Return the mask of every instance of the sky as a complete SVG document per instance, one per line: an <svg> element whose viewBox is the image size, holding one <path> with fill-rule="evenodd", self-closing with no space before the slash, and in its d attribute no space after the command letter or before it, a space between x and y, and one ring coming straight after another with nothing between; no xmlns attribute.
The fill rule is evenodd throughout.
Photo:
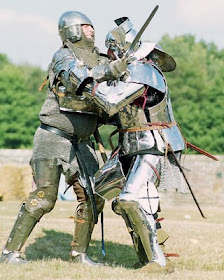
<svg viewBox="0 0 224 280"><path fill-rule="evenodd" d="M159 9L144 33L141 40L146 41L158 42L164 34L169 34L172 38L178 35L191 34L195 36L197 40L204 39L207 43L214 42L219 49L224 49L224 0L152 0L148 1L144 0L114 0L110 1L102 0L15 0L0 0L0 35L1 33L0 53L6 54L12 62L17 64L26 63L46 69L51 60L53 55L61 45L61 40L58 34L58 20L62 13L69 11L78 11L87 15L90 19L95 29L96 44L102 52L106 51L104 44L105 37L109 30L115 27L114 19L125 16L129 17L135 28L138 31L144 23L155 6L159 4ZM162 46L164 50L166 46Z"/></svg>

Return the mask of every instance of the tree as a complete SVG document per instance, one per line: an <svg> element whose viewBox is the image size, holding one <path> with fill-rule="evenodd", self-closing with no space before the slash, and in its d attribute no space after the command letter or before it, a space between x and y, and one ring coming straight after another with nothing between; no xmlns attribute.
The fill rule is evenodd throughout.
<svg viewBox="0 0 224 280"><path fill-rule="evenodd" d="M1 135L0 142L0 148L27 148L32 146L33 135L39 124L38 115L43 100L44 94L37 93L36 89L34 93L37 79L43 78L43 72L39 69L30 67L30 71L21 66L16 66L12 64L7 60L4 60L3 66L0 70L0 126Z"/></svg>
<svg viewBox="0 0 224 280"><path fill-rule="evenodd" d="M175 118L180 126L186 139L196 145L211 152L220 154L224 152L224 126L223 122L224 118L224 112L223 108L224 102L224 49L218 50L214 43L207 43L202 40L197 42L193 35L189 35L177 36L173 38L166 34L162 38L160 43L164 50L173 56L177 62L177 66L176 70L170 73L165 73L168 84L172 102ZM38 114L45 98L46 90L41 93L37 90L47 74L39 68L28 65L13 65L5 54L0 54L0 130L1 134L0 143L0 148L31 148L34 133L39 124ZM103 126L100 130L103 139L107 148L109 148L108 140L109 134L116 128L109 126ZM117 140L116 135L114 141L114 145Z"/></svg>
<svg viewBox="0 0 224 280"><path fill-rule="evenodd" d="M176 71L166 74L167 80L169 86L175 117L181 128L187 140L213 153L224 153L224 141L220 141L224 136L224 124L223 126L224 112L223 108L224 102L224 77L223 73L224 67L224 50L219 51L213 43L207 44L203 41L196 42L195 37L191 35L177 36L172 40L168 35L164 35L161 40L161 44L167 52L171 54L175 59L177 63Z"/></svg>

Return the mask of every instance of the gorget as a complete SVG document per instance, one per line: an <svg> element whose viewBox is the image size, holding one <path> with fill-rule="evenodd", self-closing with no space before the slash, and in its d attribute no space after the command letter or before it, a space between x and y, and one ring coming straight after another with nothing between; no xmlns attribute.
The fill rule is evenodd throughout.
<svg viewBox="0 0 224 280"><path fill-rule="evenodd" d="M99 65L100 59L100 57L98 49L95 47L91 48L78 42L77 41L76 45L72 44L70 41L66 41L65 44L72 52L76 58L84 63L90 69L97 65Z"/></svg>

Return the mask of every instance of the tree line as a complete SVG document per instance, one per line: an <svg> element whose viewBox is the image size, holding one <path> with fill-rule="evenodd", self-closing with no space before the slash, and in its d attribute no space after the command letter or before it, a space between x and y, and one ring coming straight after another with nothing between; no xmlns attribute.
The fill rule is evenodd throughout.
<svg viewBox="0 0 224 280"><path fill-rule="evenodd" d="M224 150L224 59L224 49L219 50L214 43L207 43L202 40L197 42L193 35L189 35L177 36L173 38L166 34L162 38L159 42L163 49L175 58L177 65L176 71L165 73L171 97L174 115L183 133L186 140L212 153L219 154L223 154ZM40 92L38 90L46 75L46 71L42 69L28 64L18 65L13 64L5 54L0 54L0 148L5 149L28 148L32 148L33 137L36 129L39 125L38 115L46 96L46 89ZM106 148L109 148L108 140L108 136L115 127L103 126L100 130Z"/></svg>

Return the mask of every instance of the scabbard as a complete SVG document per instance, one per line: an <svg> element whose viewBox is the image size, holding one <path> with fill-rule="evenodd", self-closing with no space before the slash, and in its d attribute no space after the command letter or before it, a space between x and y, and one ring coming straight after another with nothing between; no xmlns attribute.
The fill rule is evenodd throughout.
<svg viewBox="0 0 224 280"><path fill-rule="evenodd" d="M85 163L85 159L84 159L82 154L79 149L78 146L77 138L75 136L72 141L73 145L74 146L77 159L80 169L82 176L85 178L86 182L86 187L88 195L90 200L92 211L94 223L97 224L98 220L98 214L94 195L91 181L89 175L88 170Z"/></svg>

